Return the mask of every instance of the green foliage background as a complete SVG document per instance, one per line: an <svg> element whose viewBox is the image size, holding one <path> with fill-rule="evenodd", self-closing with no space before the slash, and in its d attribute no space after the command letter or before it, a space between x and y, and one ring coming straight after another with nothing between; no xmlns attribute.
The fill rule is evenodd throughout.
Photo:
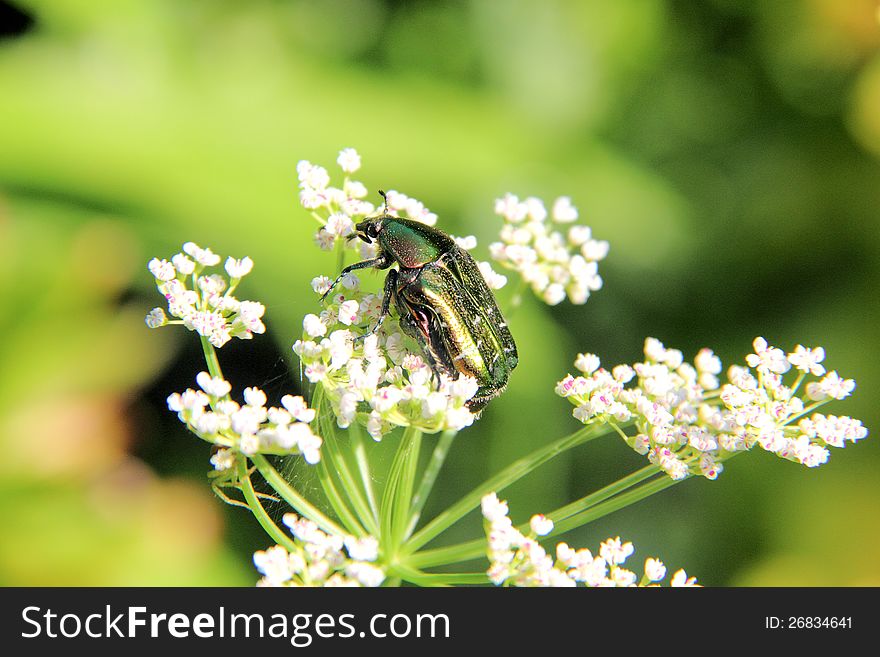
<svg viewBox="0 0 880 657"><path fill-rule="evenodd" d="M692 357L701 346L712 346L727 364L741 360L757 334L789 350L796 342L827 347L827 364L859 382L855 398L829 411L860 417L872 432L878 427L878 208L880 204L880 33L875 0L683 0L454 2L328 1L16 0L2 9L8 28L0 39L0 525L0 583L5 585L140 584L253 584L250 554L268 544L246 512L221 505L207 487L208 451L163 408L166 394L189 386L201 366L195 337L179 330L147 331L142 315L159 302L144 264L153 256L170 257L188 240L257 262L241 296L265 302L270 334L222 349L221 358L235 386L262 384L274 399L300 384L290 347L303 315L317 307L307 281L336 267L310 240L314 227L296 201L295 164L305 158L332 168L339 148L355 146L365 160L359 178L372 189L395 188L424 201L448 232L477 235L483 250L501 226L491 209L499 195L571 196L597 237L611 241L610 257L599 267L606 284L585 306L548 308L532 300L511 320L522 360L506 395L492 403L477 426L459 436L430 509L448 503L502 465L576 426L568 405L551 392L579 351L597 352L607 365L639 359L644 336L652 335ZM571 544L593 547L610 535L635 541L638 560L654 554L710 585L880 585L879 442L871 436L814 471L758 453L736 459L717 482L690 481L566 537ZM640 466L643 460L613 437L555 461L507 493L516 521L578 497ZM471 538L480 526L475 516L453 538ZM307 472L296 472L299 486L315 487ZM363 277L378 288L381 275ZM391 459L384 444L376 458Z"/></svg>

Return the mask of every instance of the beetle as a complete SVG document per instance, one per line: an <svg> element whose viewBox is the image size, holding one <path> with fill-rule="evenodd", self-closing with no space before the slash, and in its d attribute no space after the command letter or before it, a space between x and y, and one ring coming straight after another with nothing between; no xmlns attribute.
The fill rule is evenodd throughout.
<svg viewBox="0 0 880 657"><path fill-rule="evenodd" d="M517 347L493 295L473 258L446 233L422 223L388 214L386 194L380 190L386 206L378 214L356 224L354 238L379 245L379 256L346 266L322 297L322 302L346 274L358 269L371 268L388 271L384 284L380 318L366 335L375 333L389 314L392 302L398 312L401 329L420 344L435 376L463 374L475 378L478 383L477 393L466 405L475 414L504 391L511 373L518 363Z"/></svg>

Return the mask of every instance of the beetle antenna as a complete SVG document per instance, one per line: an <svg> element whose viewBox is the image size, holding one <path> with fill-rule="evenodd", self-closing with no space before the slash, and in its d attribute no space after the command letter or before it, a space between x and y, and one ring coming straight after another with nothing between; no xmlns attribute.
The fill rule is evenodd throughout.
<svg viewBox="0 0 880 657"><path fill-rule="evenodd" d="M383 214L388 214L388 202L386 192L380 189L378 192L380 194L384 201L384 209Z"/></svg>

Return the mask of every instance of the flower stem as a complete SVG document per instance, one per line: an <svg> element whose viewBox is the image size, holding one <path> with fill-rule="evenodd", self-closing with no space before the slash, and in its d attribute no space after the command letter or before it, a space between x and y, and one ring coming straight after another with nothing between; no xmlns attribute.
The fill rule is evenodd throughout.
<svg viewBox="0 0 880 657"><path fill-rule="evenodd" d="M215 378L223 378L223 377L216 351L214 347L205 336L200 336L200 340L208 369L211 376Z"/></svg>
<svg viewBox="0 0 880 657"><path fill-rule="evenodd" d="M410 511L410 518L402 539L408 539L417 525L425 504L445 460L457 432L453 431L443 431L432 454L431 459L423 475L418 489L414 497Z"/></svg>
<svg viewBox="0 0 880 657"><path fill-rule="evenodd" d="M421 431L412 427L407 427L402 436L389 471L382 498L380 520L380 538L386 555L393 560L398 551L399 543L398 528L402 523L399 517L408 511L410 505L411 485L409 495L406 491L405 472L409 468L408 463L412 459L412 454L421 438Z"/></svg>
<svg viewBox="0 0 880 657"><path fill-rule="evenodd" d="M344 455L340 449L332 419L333 413L323 394L323 387L319 384L315 389L313 400L313 406L316 410L320 426L320 432L323 440L322 451L322 460L326 458L328 470L336 474L340 480L342 491L348 498L357 517L367 532L374 535L378 535L378 525L356 479L352 474ZM326 491L329 499L330 493Z"/></svg>
<svg viewBox="0 0 880 657"><path fill-rule="evenodd" d="M323 530L329 533L345 534L344 529L328 518L319 510L294 489L274 467L261 454L254 454L249 457L266 481L289 505L301 515L313 521Z"/></svg>
<svg viewBox="0 0 880 657"><path fill-rule="evenodd" d="M330 504L337 516L349 532L357 536L362 537L366 535L366 531L359 522L356 516L347 506L344 500L336 487L325 461L321 460L316 466L319 480Z"/></svg>
<svg viewBox="0 0 880 657"><path fill-rule="evenodd" d="M547 537L559 534L566 530L559 527L561 522L581 512L615 496L653 476L659 471L656 466L650 465L582 498L546 514L554 523L554 529ZM407 564L417 568L425 568L475 559L484 554L486 549L485 537L457 544L420 552L413 555L407 560ZM523 523L516 528L522 532L529 532L529 523Z"/></svg>
<svg viewBox="0 0 880 657"><path fill-rule="evenodd" d="M474 489L464 497L437 516L419 531L415 533L405 545L405 554L411 554L433 539L478 506L483 496L490 492L499 492L543 464L562 453L578 445L604 434L605 425L594 424L586 426L537 450L513 463Z"/></svg>
<svg viewBox="0 0 880 657"><path fill-rule="evenodd" d="M254 516L269 536L279 544L283 546L289 551L294 551L298 548L288 534L278 527L265 510L258 498L252 484L245 459L240 459L237 467L238 471L238 479L245 499Z"/></svg>
<svg viewBox="0 0 880 657"><path fill-rule="evenodd" d="M349 429L349 436L350 444L354 453L361 479L375 523L378 525L379 509L375 496L369 462L360 426L353 422Z"/></svg>
<svg viewBox="0 0 880 657"><path fill-rule="evenodd" d="M643 484L628 492L616 496L601 503L584 510L561 521L555 526L551 535L557 535L589 523L668 488L682 480L676 480L664 475L659 478Z"/></svg>

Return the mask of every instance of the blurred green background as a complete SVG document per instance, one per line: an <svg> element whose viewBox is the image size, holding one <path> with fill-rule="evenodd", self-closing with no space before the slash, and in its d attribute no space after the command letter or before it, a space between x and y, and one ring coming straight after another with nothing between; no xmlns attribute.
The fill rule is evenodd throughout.
<svg viewBox="0 0 880 657"><path fill-rule="evenodd" d="M552 390L580 350L595 352L609 365L639 360L644 336L654 336L692 357L701 346L712 346L728 365L743 358L757 334L788 350L798 343L826 346L828 366L858 381L855 397L829 410L861 418L872 432L877 429L880 214L880 31L875 0L680 0L469 2L318 1L15 0L0 7L0 585L250 585L257 579L249 555L269 542L246 512L223 505L206 485L209 452L163 405L168 393L189 387L202 365L196 336L181 330L147 331L142 316L160 301L144 264L153 256L170 257L188 240L257 262L240 296L265 302L270 334L224 347L220 358L234 386L263 385L273 401L300 386L291 346L303 315L317 307L307 281L336 267L333 259L312 246L313 225L296 202L295 164L305 158L333 169L338 150L355 146L365 162L358 176L370 189L395 188L425 202L449 233L478 235L480 257L500 226L492 201L508 191L523 197L569 194L598 238L611 241L610 257L599 267L606 284L585 306L548 308L531 299L511 322L522 360L509 389L457 442L429 510L450 502L503 464L578 426ZM637 561L654 554L710 585L880 585L880 448L874 435L814 471L758 452L734 460L717 482L690 481L566 537L569 543L593 548L610 535L635 541ZM507 492L515 520L559 506L643 465L643 459L611 437L555 461ZM448 541L476 536L480 521L471 516ZM297 483L309 491L316 483L300 472ZM363 277L378 288L381 274Z"/></svg>

